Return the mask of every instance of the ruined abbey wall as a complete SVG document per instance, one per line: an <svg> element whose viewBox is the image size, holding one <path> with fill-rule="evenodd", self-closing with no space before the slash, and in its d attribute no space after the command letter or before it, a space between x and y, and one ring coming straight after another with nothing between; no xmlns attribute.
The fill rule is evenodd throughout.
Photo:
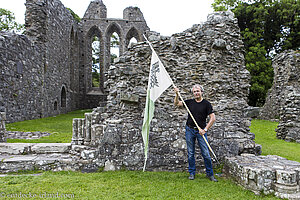
<svg viewBox="0 0 300 200"><path fill-rule="evenodd" d="M249 89L249 73L244 66L243 46L237 22L232 13L228 12L217 12L208 16L207 22L192 27L184 32L172 35L172 37L166 37L153 34L148 36L174 82L180 89L182 95L185 99L193 97L189 89L198 82L203 85L205 89L204 98L208 99L214 107L217 120L213 127L209 132L208 139L217 156L221 160L226 156L232 156L247 152L255 154L260 154L260 146L254 143L254 134L249 133L250 119L245 116L245 110L248 106L246 101ZM105 109L101 108L94 109L93 113L87 114L85 119L75 119L73 123L73 139L74 149L77 145L96 146L95 151L87 151L82 153L84 159L94 158L93 162L101 166L111 165L116 168L125 167L129 169L142 169L144 158L141 132L145 103L151 53L150 47L145 41L134 46L122 55L115 65L111 67L108 73L107 86L109 92L107 105ZM187 115L185 110L177 108L173 105L174 92L171 87L155 102L155 115L151 125L149 144L149 154L147 170L169 170L174 171L183 170L187 167L186 158L186 146L184 132L184 127Z"/></svg>
<svg viewBox="0 0 300 200"><path fill-rule="evenodd" d="M19 35L11 33L1 32L0 37L0 71L0 86L2 106L2 110L6 110L7 118L7 122L12 122L44 117L61 113L74 109L78 101L74 95L78 95L76 90L78 87L78 66L69 66L70 54L69 56L71 30L76 29L76 24L73 20L72 16L58 0L49 1L45 0L37 2L31 0L27 0L26 5L26 30L25 35ZM73 91L70 87L70 68L74 68L74 75L77 85Z"/></svg>
<svg viewBox="0 0 300 200"><path fill-rule="evenodd" d="M103 105L106 100L107 93L105 92L106 88L106 75L109 70L109 66L111 65L111 54L110 50L111 46L111 38L113 33L117 34L119 38L119 55L122 55L128 48L130 39L134 38L139 42L144 40L142 35L150 30L139 8L135 7L128 7L123 10L123 19L107 18L107 10L102 0L98 0L94 1L91 1L89 6L82 19L81 24L81 32L84 38L81 44L82 48L82 52L80 56L84 70L83 74L84 74L83 80L81 85L81 89L86 94L83 98L83 102L85 102L87 108L96 107L99 105L99 100ZM91 75L92 67L92 42L95 36L98 38L100 43L99 52L99 66L100 76L99 87L93 87L92 84L92 73Z"/></svg>
<svg viewBox="0 0 300 200"><path fill-rule="evenodd" d="M106 8L101 0L91 1L90 5L86 12L84 17L80 23L75 22L71 14L59 0L43 0L39 1L31 0L26 0L26 7L25 24L26 30L23 36L6 32L0 32L0 90L1 94L0 101L0 110L6 111L7 117L7 122L12 122L51 116L77 109L86 108L93 108L101 105L105 105L107 93L104 91L106 78L105 76L110 64L110 41L111 35L115 32L120 36L120 55L126 50L130 39L134 37L139 41L143 40L142 34L149 30L142 13L138 7L129 7L124 9L123 14L123 19L108 19L106 16ZM91 45L93 36L98 36L100 40L100 87L92 87L92 50Z"/></svg>
<svg viewBox="0 0 300 200"><path fill-rule="evenodd" d="M5 124L6 116L5 112L0 112L0 143L2 142L6 142L6 133Z"/></svg>
<svg viewBox="0 0 300 200"><path fill-rule="evenodd" d="M262 109L260 114L260 118L269 120L271 119L275 119L279 120L279 125L277 131L277 138L282 139L289 141L293 141L300 142L300 133L299 135L300 127L299 125L300 123L299 117L300 113L300 106L299 102L300 92L300 70L299 65L300 59L300 55L299 51L288 50L278 55L273 59L274 76L273 87L269 90L265 105Z"/></svg>
<svg viewBox="0 0 300 200"><path fill-rule="evenodd" d="M1 71L0 75L1 79L0 84L0 90L2 97L1 99L2 103L2 111L6 111L8 122L19 121L27 119L37 118L42 116L42 105L43 91L42 87L43 83L43 78L42 74L43 70L43 63L40 54L43 50L39 47L34 45L26 36L2 32L0 38L0 59Z"/></svg>
<svg viewBox="0 0 300 200"><path fill-rule="evenodd" d="M289 88L293 88L295 84L292 84L292 82L297 83L297 72L299 72L297 65L299 62L299 53L294 51L289 50L277 55L276 55L272 62L272 66L274 70L274 77L273 84L267 95L266 102L262 109L260 113L259 118L269 120L276 119L280 119L280 114L279 110L283 107L286 100L287 94L289 92Z"/></svg>
<svg viewBox="0 0 300 200"><path fill-rule="evenodd" d="M300 143L300 118L299 120L300 112L300 51L287 51L280 55L277 59L278 64L284 67L285 74L276 73L279 79L286 74L286 78L287 82L284 83L282 92L283 94L283 103L280 108L280 118L278 127L276 131L277 138L286 140L287 141L292 141Z"/></svg>

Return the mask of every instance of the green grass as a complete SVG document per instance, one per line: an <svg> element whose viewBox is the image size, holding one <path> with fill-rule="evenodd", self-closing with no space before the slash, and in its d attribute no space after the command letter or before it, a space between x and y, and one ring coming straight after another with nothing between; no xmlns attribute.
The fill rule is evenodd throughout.
<svg viewBox="0 0 300 200"><path fill-rule="evenodd" d="M196 179L192 181L187 179L187 173L179 172L175 173L171 172L152 172L130 171L116 171L114 172L101 172L88 174L77 172L45 172L40 176L30 176L26 175L18 176L10 176L0 178L0 194L36 194L37 196L45 194L70 194L76 199L127 199L176 199L180 200L201 199L225 200L256 199L278 199L272 195L264 196L257 196L253 193L244 189L233 182L224 178L220 178L218 183L211 182L203 175L196 175ZM34 198L38 200L43 198Z"/></svg>
<svg viewBox="0 0 300 200"><path fill-rule="evenodd" d="M23 172L18 176L8 175L10 176L0 178L0 200L3 195L15 194L38 195L33 199L43 199L44 195L59 195L68 194L75 199L181 199L212 199L216 200L220 199L279 199L272 195L261 195L257 196L253 193L235 184L232 180L224 178L218 178L218 183L211 182L202 174L197 174L195 181L187 180L188 172L156 172L124 171L120 171L112 172L101 172L88 174L79 172L44 172L39 176L29 176L27 172ZM85 112L90 112L90 110L82 110L54 117L7 124L7 130L34 131L43 131L55 133L49 137L44 138L34 141L43 142L70 142L72 133L72 119L82 117ZM255 142L262 145L262 154L266 155L270 154L277 155L300 162L300 144L287 142L276 138L275 129L279 123L262 120L252 120L251 132L255 133L256 137ZM21 140L12 140L9 142L17 142ZM41 198L37 198L40 194Z"/></svg>
<svg viewBox="0 0 300 200"><path fill-rule="evenodd" d="M12 143L67 143L71 142L72 134L72 118L83 118L85 112L91 112L91 110L78 110L76 111L70 112L66 114L57 115L57 116L38 119L24 121L6 124L6 129L9 131L17 131L32 132L37 131L53 133L49 136L39 139L34 139L30 140L22 139L8 139L7 142Z"/></svg>
<svg viewBox="0 0 300 200"><path fill-rule="evenodd" d="M291 142L287 142L276 138L276 134L275 129L277 128L278 124L277 122L273 122L265 120L252 120L252 122L250 128L251 132L255 134L255 142L258 144L262 145L262 155L277 155L286 158L290 160L294 160L300 162L300 143Z"/></svg>

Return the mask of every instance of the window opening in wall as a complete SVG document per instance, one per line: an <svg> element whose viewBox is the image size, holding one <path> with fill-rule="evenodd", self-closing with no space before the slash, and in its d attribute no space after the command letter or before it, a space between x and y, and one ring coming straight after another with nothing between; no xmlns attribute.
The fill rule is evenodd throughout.
<svg viewBox="0 0 300 200"><path fill-rule="evenodd" d="M63 85L61 92L61 107L66 107L66 91L64 86Z"/></svg>
<svg viewBox="0 0 300 200"><path fill-rule="evenodd" d="M119 57L119 48L120 40L118 34L115 32L114 32L111 37L110 44L110 48L111 60L111 64L115 63L114 62L114 59Z"/></svg>
<svg viewBox="0 0 300 200"><path fill-rule="evenodd" d="M92 42L92 87L99 87L100 83L100 41L99 37L95 36L94 35Z"/></svg>
<svg viewBox="0 0 300 200"><path fill-rule="evenodd" d="M55 101L54 104L54 110L56 111L58 108L57 109L58 105L57 101Z"/></svg>
<svg viewBox="0 0 300 200"><path fill-rule="evenodd" d="M134 37L130 39L128 46L128 48L133 47L131 46L137 43L137 39Z"/></svg>

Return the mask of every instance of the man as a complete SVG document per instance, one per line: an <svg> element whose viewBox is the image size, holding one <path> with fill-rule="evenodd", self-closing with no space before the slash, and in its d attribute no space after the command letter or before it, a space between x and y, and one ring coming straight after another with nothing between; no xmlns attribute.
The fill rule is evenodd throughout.
<svg viewBox="0 0 300 200"><path fill-rule="evenodd" d="M186 124L186 133L185 133L187 145L188 155L188 162L189 166L188 170L190 174L189 179L194 181L196 172L195 159L195 140L197 139L199 145L206 169L206 175L211 181L218 182L218 180L214 177L211 158L210 156L208 147L203 138L203 135L207 139L207 132L215 121L215 116L212 105L207 100L202 97L204 90L202 86L197 84L192 87L192 92L194 96L194 99L184 100L185 103L189 109L200 128L200 130L197 129L196 125L189 114ZM183 106L183 102L178 100L178 96L179 88L174 88L176 94L174 100L174 104L179 107ZM210 119L206 125L206 119L208 115Z"/></svg>

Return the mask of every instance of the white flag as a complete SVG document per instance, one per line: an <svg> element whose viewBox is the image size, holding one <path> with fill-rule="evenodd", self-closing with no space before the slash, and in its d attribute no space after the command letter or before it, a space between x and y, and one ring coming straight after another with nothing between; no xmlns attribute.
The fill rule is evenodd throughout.
<svg viewBox="0 0 300 200"><path fill-rule="evenodd" d="M144 115L144 119L142 129L142 135L144 144L145 160L143 171L145 171L146 163L148 156L148 145L149 135L150 123L154 115L154 103L165 90L171 85L172 85L172 81L169 75L163 65L154 51L153 49L152 51L152 55L149 76L147 94Z"/></svg>

